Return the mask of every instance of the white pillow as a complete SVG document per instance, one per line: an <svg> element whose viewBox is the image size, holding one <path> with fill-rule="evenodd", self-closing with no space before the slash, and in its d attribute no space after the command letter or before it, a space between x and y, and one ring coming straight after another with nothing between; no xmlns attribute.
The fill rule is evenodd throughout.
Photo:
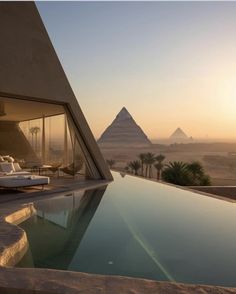
<svg viewBox="0 0 236 294"><path fill-rule="evenodd" d="M5 162L1 162L3 163L0 163L1 170L2 172L11 173L15 171L13 163Z"/></svg>
<svg viewBox="0 0 236 294"><path fill-rule="evenodd" d="M2 156L4 160L8 160L6 159L10 157L9 155L5 155L3 156Z"/></svg>
<svg viewBox="0 0 236 294"><path fill-rule="evenodd" d="M15 162L14 161L14 158L8 155L7 156L3 156L3 159L11 163Z"/></svg>
<svg viewBox="0 0 236 294"><path fill-rule="evenodd" d="M8 161L13 163L15 161L13 157L9 157Z"/></svg>
<svg viewBox="0 0 236 294"><path fill-rule="evenodd" d="M0 162L4 162L5 161L3 157L1 155L0 157Z"/></svg>
<svg viewBox="0 0 236 294"><path fill-rule="evenodd" d="M19 164L20 163L15 162L13 163L14 169L16 172L17 172L22 170Z"/></svg>

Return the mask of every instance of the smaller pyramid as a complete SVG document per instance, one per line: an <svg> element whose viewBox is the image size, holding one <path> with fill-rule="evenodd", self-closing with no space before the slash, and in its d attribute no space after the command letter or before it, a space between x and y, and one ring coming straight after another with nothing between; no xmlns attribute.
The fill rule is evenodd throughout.
<svg viewBox="0 0 236 294"><path fill-rule="evenodd" d="M133 118L125 107L123 107L111 124L112 125L108 126L101 136L98 141L99 144L106 144L115 145L119 144L126 145L147 145L151 144L150 140L148 138L141 128L137 124Z"/></svg>
<svg viewBox="0 0 236 294"><path fill-rule="evenodd" d="M188 137L184 131L180 128L178 127L172 134L170 137L170 139L188 139Z"/></svg>

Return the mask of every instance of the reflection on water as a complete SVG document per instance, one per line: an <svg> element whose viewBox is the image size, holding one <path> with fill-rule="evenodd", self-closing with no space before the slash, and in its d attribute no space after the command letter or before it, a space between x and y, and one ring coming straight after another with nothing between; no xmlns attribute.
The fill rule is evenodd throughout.
<svg viewBox="0 0 236 294"><path fill-rule="evenodd" d="M82 238L97 208L106 188L102 188L94 190L90 190L83 192L74 192L61 198L42 201L35 204L36 212L38 213L20 225L26 231L30 247L27 253L18 265L18 266L29 267L42 267L62 269L68 269L70 263L73 258L75 252L79 245Z"/></svg>
<svg viewBox="0 0 236 294"><path fill-rule="evenodd" d="M30 250L18 266L26 267L30 266L63 269L100 274L119 275L191 283L223 285L228 286L236 286L236 204L200 195L189 191L129 176L122 177L119 173L113 173L115 181L106 188L87 191L83 194L75 191L73 194L55 199L38 202L36 205L37 215L21 224L27 233L30 245Z"/></svg>

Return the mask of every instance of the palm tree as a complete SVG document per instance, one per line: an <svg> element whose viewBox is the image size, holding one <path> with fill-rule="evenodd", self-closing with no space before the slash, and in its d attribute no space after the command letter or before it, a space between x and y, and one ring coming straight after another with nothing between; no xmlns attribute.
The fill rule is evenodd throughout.
<svg viewBox="0 0 236 294"><path fill-rule="evenodd" d="M115 165L116 161L112 159L110 159L106 160L106 161L109 166L109 168L111 168Z"/></svg>
<svg viewBox="0 0 236 294"><path fill-rule="evenodd" d="M160 162L156 162L158 163L154 164L155 169L156 167L157 173L157 180L160 180L161 172L164 166L164 164Z"/></svg>
<svg viewBox="0 0 236 294"><path fill-rule="evenodd" d="M34 131L34 127L31 127L29 130L29 131L31 135L32 146L34 147L33 144L34 146L33 141Z"/></svg>
<svg viewBox="0 0 236 294"><path fill-rule="evenodd" d="M130 167L133 172L134 170L134 174L137 175L138 175L138 171L141 167L141 165L140 161L136 160L129 162L129 167Z"/></svg>
<svg viewBox="0 0 236 294"><path fill-rule="evenodd" d="M164 155L160 153L160 154L156 156L156 161L161 162L163 162L165 158L165 156Z"/></svg>
<svg viewBox="0 0 236 294"><path fill-rule="evenodd" d="M210 178L207 174L206 175L202 166L199 162L186 163L182 162L170 162L163 171L162 174L162 178L167 182L172 183L177 185L188 186L210 185L211 183Z"/></svg>
<svg viewBox="0 0 236 294"><path fill-rule="evenodd" d="M157 180L160 180L161 172L164 166L163 162L165 158L165 156L161 154L160 153L157 157L156 155L156 159L157 163L153 166L156 168L157 172Z"/></svg>
<svg viewBox="0 0 236 294"><path fill-rule="evenodd" d="M193 180L191 172L188 169L188 164L185 163L180 161L173 161L175 162L170 162L163 171L162 173L162 177L165 181L173 184L185 186L190 185L192 185Z"/></svg>
<svg viewBox="0 0 236 294"><path fill-rule="evenodd" d="M144 162L146 166L146 177L147 177L151 178L152 176L152 165L155 163L156 159L155 154L154 154L150 152L149 152L145 154L145 157Z"/></svg>
<svg viewBox="0 0 236 294"><path fill-rule="evenodd" d="M201 177L201 178L199 182L199 185L202 186L210 186L211 184L211 179L209 175L205 174Z"/></svg>
<svg viewBox="0 0 236 294"><path fill-rule="evenodd" d="M40 127L36 127L38 126L34 127L34 132L36 140L35 146L35 150L37 153L38 149L38 140L37 136L38 138L38 134L40 131Z"/></svg>
<svg viewBox="0 0 236 294"><path fill-rule="evenodd" d="M34 148L36 153L37 151L37 142L38 144L37 140L37 136L40 131L40 127L34 126L36 127L31 127L29 130L30 134L31 132L32 138L32 145ZM33 144L33 138L35 134L35 144Z"/></svg>
<svg viewBox="0 0 236 294"><path fill-rule="evenodd" d="M143 177L144 173L143 175L144 172L144 168L145 158L145 153L142 153L138 155L139 161L140 159L141 167L141 174Z"/></svg>
<svg viewBox="0 0 236 294"><path fill-rule="evenodd" d="M203 167L202 167L201 163L198 162L198 161L194 161L190 163L189 162L188 167L189 171L191 171L195 179L196 178L199 176L202 176L204 173Z"/></svg>
<svg viewBox="0 0 236 294"><path fill-rule="evenodd" d="M205 186L206 185L210 185L211 183L210 178L206 173L205 175L204 169L200 162L196 161L192 161L194 162L189 163L187 167L190 172L192 173L193 179L193 185L201 185Z"/></svg>

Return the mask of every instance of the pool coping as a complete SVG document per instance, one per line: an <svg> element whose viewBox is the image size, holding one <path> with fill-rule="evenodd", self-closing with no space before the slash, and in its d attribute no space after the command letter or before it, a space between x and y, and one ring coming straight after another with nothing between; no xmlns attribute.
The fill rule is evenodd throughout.
<svg viewBox="0 0 236 294"><path fill-rule="evenodd" d="M152 178L148 178L140 176L141 175L136 175L112 169L114 170L111 170L118 173L122 173L128 176L129 176L144 180L147 180L151 182L161 184L172 187L182 190L191 192L195 194L198 194L209 197L233 203L236 203L236 199L228 198L230 197L215 194L199 190L196 188L207 187L211 187L213 188L218 186L183 186L173 184ZM235 187L236 189L236 186L225 186L225 187ZM224 187L223 185L218 187Z"/></svg>
<svg viewBox="0 0 236 294"><path fill-rule="evenodd" d="M229 294L236 293L236 289L227 287L200 285L188 284L156 281L144 279L140 279L120 276L109 276L83 273L79 272L66 271L46 269L12 268L0 268L0 293L13 294L34 294L38 293L43 294L76 294L81 293L92 294L96 293L131 294L142 294L146 293L151 294L174 294L178 293L185 294L214 294Z"/></svg>

